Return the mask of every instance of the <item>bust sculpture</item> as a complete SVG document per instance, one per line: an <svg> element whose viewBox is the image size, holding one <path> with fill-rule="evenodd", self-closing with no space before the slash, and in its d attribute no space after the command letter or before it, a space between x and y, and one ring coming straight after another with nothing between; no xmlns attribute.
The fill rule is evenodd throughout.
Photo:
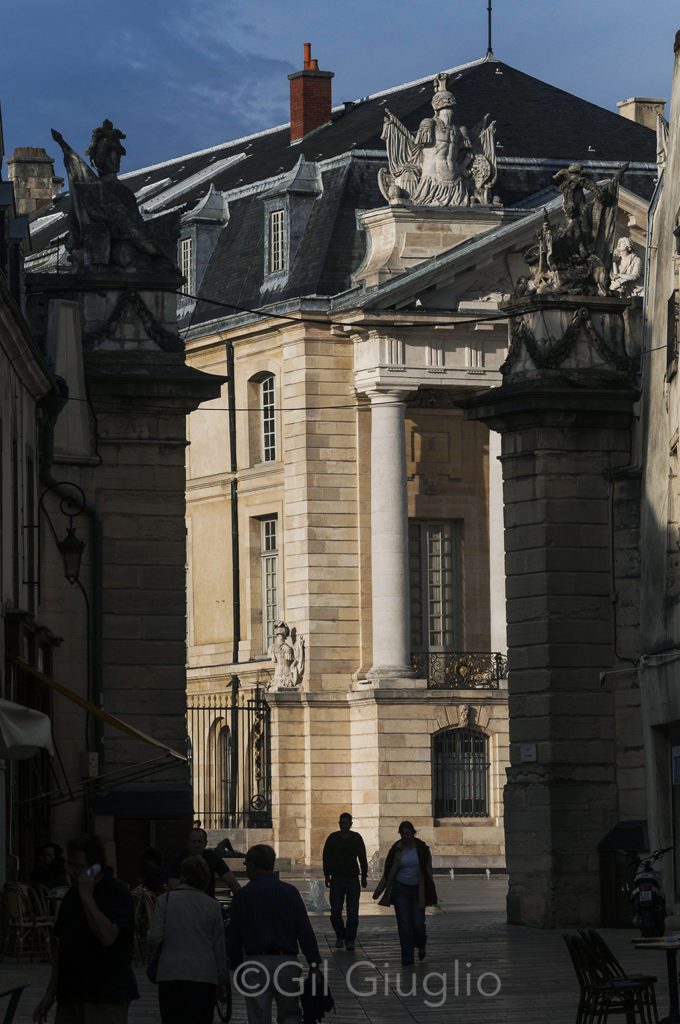
<svg viewBox="0 0 680 1024"><path fill-rule="evenodd" d="M611 277L610 290L626 297L641 295L643 291L642 276L643 267L641 258L635 253L630 238L623 236L618 239L614 254L614 272Z"/></svg>
<svg viewBox="0 0 680 1024"><path fill-rule="evenodd" d="M490 193L497 177L495 149L495 122L491 122L489 113L470 132L465 126L456 126L453 122L455 99L447 87L447 74L441 73L434 78L433 116L422 120L415 136L386 108L382 137L386 142L389 172L383 168L378 175L379 187L390 204L406 203L441 207L470 205L474 203L487 204L498 202Z"/></svg>

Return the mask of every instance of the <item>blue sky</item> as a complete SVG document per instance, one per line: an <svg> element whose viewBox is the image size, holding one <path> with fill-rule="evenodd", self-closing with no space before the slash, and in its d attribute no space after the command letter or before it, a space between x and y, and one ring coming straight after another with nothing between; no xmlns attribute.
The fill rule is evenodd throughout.
<svg viewBox="0 0 680 1024"><path fill-rule="evenodd" d="M56 127L81 153L88 145L92 128L108 116L127 136L128 156L120 170L130 170L288 121L288 74L301 68L303 43L310 40L321 69L333 71L333 103L355 99L485 55L487 39L487 0L449 0L445 4L415 0L119 0L4 0L0 34L0 91L7 156L19 145L42 146L55 155L49 128ZM629 96L668 97L673 63L673 38L680 25L680 4L675 0L613 0L494 0L494 50L497 57L529 74L609 108Z"/></svg>

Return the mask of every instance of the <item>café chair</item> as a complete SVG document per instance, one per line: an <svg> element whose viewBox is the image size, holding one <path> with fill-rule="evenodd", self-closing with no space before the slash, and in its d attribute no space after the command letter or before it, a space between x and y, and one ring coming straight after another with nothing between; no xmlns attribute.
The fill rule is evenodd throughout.
<svg viewBox="0 0 680 1024"><path fill-rule="evenodd" d="M648 978L614 977L596 954L592 943L577 935L570 936L565 934L563 938L567 947L579 984L579 998L575 1024L604 1024L612 1017L623 1016L626 1024L659 1024L653 983Z"/></svg>

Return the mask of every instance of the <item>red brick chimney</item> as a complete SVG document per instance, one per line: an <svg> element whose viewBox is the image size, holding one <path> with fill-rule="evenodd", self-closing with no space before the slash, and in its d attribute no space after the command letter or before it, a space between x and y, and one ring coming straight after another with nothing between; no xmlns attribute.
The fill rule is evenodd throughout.
<svg viewBox="0 0 680 1024"><path fill-rule="evenodd" d="M290 141L294 142L302 138L315 129L331 121L331 80L335 73L319 70L317 60L311 58L311 43L304 43L304 66L302 70L288 76L290 83Z"/></svg>

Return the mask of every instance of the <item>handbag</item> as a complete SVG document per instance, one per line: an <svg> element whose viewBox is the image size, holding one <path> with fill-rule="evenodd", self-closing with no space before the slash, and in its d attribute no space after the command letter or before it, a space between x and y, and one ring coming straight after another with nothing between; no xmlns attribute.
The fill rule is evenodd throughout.
<svg viewBox="0 0 680 1024"><path fill-rule="evenodd" d="M149 981L155 984L158 984L158 967L163 945L163 940L161 940L156 947L153 953L149 963L146 969L146 974ZM163 908L163 935L165 931L165 927L167 911L167 905L169 901L169 892Z"/></svg>

